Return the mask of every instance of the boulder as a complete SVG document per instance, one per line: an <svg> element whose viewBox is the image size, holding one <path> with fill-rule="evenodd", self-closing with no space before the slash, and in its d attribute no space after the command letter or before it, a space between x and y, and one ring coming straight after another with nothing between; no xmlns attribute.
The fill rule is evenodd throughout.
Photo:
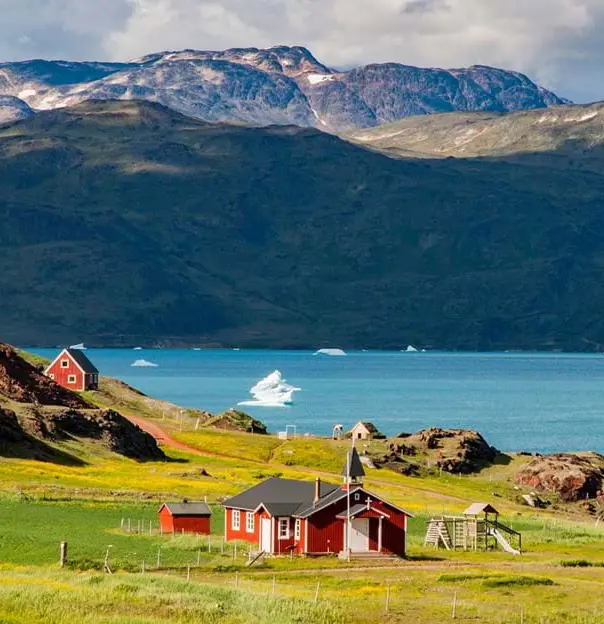
<svg viewBox="0 0 604 624"><path fill-rule="evenodd" d="M538 492L556 494L565 502L572 502L595 498L601 494L604 478L604 456L597 454L578 455L567 453L559 453L535 458L516 474L515 481L517 485L527 486Z"/></svg>

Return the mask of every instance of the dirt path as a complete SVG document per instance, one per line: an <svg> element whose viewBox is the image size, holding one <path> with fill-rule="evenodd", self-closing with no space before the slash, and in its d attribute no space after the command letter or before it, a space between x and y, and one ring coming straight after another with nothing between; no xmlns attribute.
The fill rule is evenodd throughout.
<svg viewBox="0 0 604 624"><path fill-rule="evenodd" d="M174 438L164 429L158 425L148 420L128 413L124 413L125 417L155 438L159 445L167 446L201 456L209 456L232 460L241 459L225 454L205 449L200 449L179 441ZM370 476L372 483L402 491L414 491L428 494L437 499L458 502L466 502L466 499L413 485L401 485L378 479ZM302 466L289 466L289 468L299 470L316 476L332 478L335 474ZM240 461L275 467L286 467L282 464L260 461L247 458Z"/></svg>

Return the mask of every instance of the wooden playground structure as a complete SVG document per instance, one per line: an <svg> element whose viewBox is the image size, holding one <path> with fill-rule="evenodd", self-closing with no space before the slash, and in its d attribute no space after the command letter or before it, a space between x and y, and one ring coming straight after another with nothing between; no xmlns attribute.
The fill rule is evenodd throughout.
<svg viewBox="0 0 604 624"><path fill-rule="evenodd" d="M462 516L443 516L439 518L434 518L428 521L424 546L433 545L435 549L442 547L448 550L488 550L499 546L506 552L516 555L522 554L522 534L499 521L499 512L489 504L474 503L464 511Z"/></svg>

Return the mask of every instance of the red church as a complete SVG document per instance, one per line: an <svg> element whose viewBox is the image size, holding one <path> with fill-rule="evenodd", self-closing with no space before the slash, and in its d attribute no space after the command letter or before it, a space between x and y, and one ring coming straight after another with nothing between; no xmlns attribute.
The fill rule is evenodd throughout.
<svg viewBox="0 0 604 624"><path fill-rule="evenodd" d="M45 375L60 385L70 390L81 391L98 388L99 371L91 362L82 350L74 349L64 349L44 371Z"/></svg>
<svg viewBox="0 0 604 624"><path fill-rule="evenodd" d="M405 556L407 523L410 514L365 489L361 481L365 473L357 451L353 448L342 474L344 481L342 486L325 483L316 478L316 483L278 478L271 478L224 502L225 512L225 534L227 540L245 540L258 545L260 550L268 554L294 553L312 555L335 554L343 555L368 554Z"/></svg>

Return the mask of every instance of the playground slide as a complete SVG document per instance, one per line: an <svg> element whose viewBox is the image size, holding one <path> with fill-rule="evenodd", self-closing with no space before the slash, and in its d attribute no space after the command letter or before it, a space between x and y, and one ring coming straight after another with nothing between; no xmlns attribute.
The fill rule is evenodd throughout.
<svg viewBox="0 0 604 624"><path fill-rule="evenodd" d="M489 534L493 535L504 551L514 555L520 555L521 553L520 551L513 548L510 544L504 537L497 529L490 529Z"/></svg>

